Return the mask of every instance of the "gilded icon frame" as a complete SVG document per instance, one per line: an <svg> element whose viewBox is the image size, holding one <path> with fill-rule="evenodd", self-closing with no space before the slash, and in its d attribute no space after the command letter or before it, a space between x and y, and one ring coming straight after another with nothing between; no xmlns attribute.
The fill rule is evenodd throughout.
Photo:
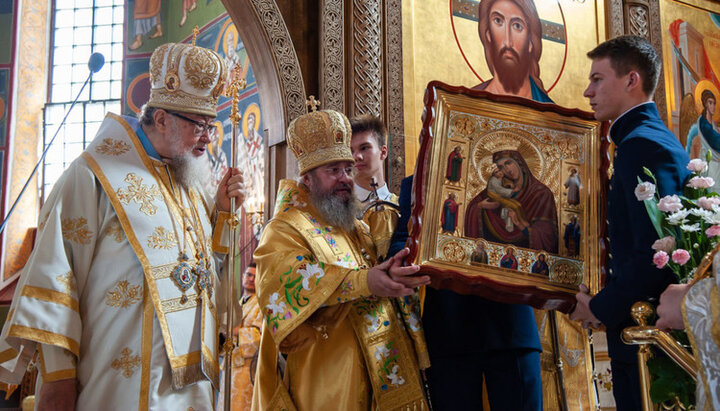
<svg viewBox="0 0 720 411"><path fill-rule="evenodd" d="M509 96L502 96L432 81L427 87L420 144L413 185L413 208L409 240L410 260L421 266L421 272L431 275L433 287L449 289L466 294L477 294L499 302L529 304L539 309L556 309L569 313L580 283L585 283L594 293L599 290L606 260L606 230L604 201L609 175L607 124L596 121L591 113ZM572 214L576 216L581 229L573 222L566 237ZM475 250L479 262L471 262ZM577 187L570 200L570 187ZM574 180L570 179L571 169L575 169Z"/></svg>

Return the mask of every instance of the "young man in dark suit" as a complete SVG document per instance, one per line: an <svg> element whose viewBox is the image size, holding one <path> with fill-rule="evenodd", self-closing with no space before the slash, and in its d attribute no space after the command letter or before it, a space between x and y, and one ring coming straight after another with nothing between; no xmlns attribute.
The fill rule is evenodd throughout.
<svg viewBox="0 0 720 411"><path fill-rule="evenodd" d="M597 295L591 296L583 285L576 296L577 305L570 318L582 322L584 327L597 327L605 325L612 371L614 397L619 411L641 409L640 388L636 346L624 344L621 340L622 329L634 325L630 313L631 305L637 301L656 299L669 284L675 281L675 275L668 269L658 270L652 263L652 245L658 236L647 214L644 203L636 198L634 192L639 177L645 181L649 180L642 170L646 166L657 178L657 190L661 196L681 193L688 175L688 155L677 139L665 126L652 99L661 69L661 61L651 44L645 38L634 36L622 36L602 43L587 54L592 61L589 85L584 93L594 111L596 120L612 122L609 134L616 146L614 167L607 198L607 216L609 227L609 247L610 255L606 285Z"/></svg>

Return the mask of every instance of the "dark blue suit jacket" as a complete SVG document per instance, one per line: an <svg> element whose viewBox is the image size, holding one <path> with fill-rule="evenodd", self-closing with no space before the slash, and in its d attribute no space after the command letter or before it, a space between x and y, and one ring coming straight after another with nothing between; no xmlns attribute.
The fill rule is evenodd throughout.
<svg viewBox="0 0 720 411"><path fill-rule="evenodd" d="M474 295L462 295L446 290L438 290L427 286L422 320L431 360L446 357L467 355L473 353L482 353L494 350L523 349L541 350L537 327L533 311L530 306L498 303ZM411 195L413 175L402 180L399 202L401 215L391 241L391 246L388 254L393 255L404 247L408 236L408 224L411 211Z"/></svg>
<svg viewBox="0 0 720 411"><path fill-rule="evenodd" d="M642 171L643 166L651 170L656 177L658 193L662 196L681 193L689 173L686 167L689 161L688 155L677 139L666 127L660 118L655 103L648 103L634 108L615 121L610 130L610 136L617 147L614 168L607 200L607 216L609 227L609 241L610 261L606 285L590 302L591 311L606 326L609 352L612 360L633 363L637 361L637 346L623 344L620 338L623 328L635 325L630 316L630 307L637 301L657 298L670 283L676 282L676 276L668 269L659 270L653 264L651 246L658 236L648 216L643 202L637 200L634 192L639 177L646 181L650 180Z"/></svg>

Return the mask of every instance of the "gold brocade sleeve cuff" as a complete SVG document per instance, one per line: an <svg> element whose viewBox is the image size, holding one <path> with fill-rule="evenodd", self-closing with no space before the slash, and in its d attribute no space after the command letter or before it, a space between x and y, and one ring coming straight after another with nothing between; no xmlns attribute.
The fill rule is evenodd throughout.
<svg viewBox="0 0 720 411"><path fill-rule="evenodd" d="M66 350L56 346L44 344L39 344L39 360L42 379L44 383L67 379L71 379L76 378L76 367L73 358L73 354Z"/></svg>
<svg viewBox="0 0 720 411"><path fill-rule="evenodd" d="M212 247L214 252L223 254L227 254L229 250L230 232L227 222L231 215L229 212L218 211L214 226L212 242Z"/></svg>
<svg viewBox="0 0 720 411"><path fill-rule="evenodd" d="M340 304L363 297L368 297L372 295L369 288L367 280L369 270L365 269L361 269L357 270L347 270L350 271L340 285L325 302L329 305Z"/></svg>

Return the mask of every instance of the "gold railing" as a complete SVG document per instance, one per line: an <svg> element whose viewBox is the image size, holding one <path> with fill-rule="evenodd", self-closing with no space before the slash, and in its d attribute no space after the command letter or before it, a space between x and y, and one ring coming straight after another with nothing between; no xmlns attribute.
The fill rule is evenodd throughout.
<svg viewBox="0 0 720 411"><path fill-rule="evenodd" d="M649 346L655 345L665 353L694 379L697 380L698 369L696 361L692 354L681 344L674 339L669 333L662 331L655 327L647 325L647 321L653 314L652 305L646 302L636 302L630 310L634 321L639 325L623 329L622 340L627 344L640 345L638 353L638 364L639 368L643 411L653 411L653 404L650 397L650 387L651 379L647 364L647 360L653 356Z"/></svg>
<svg viewBox="0 0 720 411"><path fill-rule="evenodd" d="M622 339L626 344L639 345L638 357L643 411L650 411L654 410L650 395L650 387L651 379L646 361L653 356L649 346L655 345L691 376L697 382L698 366L694 356L668 333L646 324L654 312L652 305L646 302L636 302L631 309L631 314L637 326L625 328L622 334ZM705 256L698 266L692 283L712 275L712 261L720 249L720 243L714 249ZM686 409L676 400L675 404L669 405L661 404L658 408L663 410L678 409Z"/></svg>

